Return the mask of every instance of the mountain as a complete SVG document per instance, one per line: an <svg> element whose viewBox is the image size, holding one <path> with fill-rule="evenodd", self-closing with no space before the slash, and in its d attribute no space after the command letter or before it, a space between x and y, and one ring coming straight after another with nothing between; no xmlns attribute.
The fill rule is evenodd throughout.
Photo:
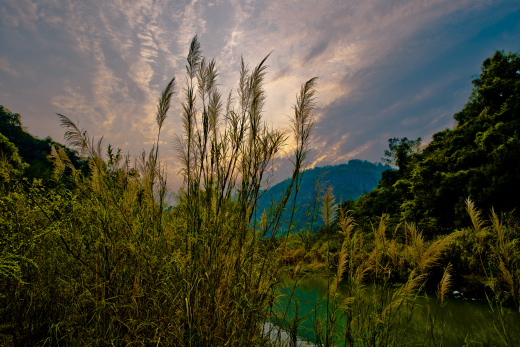
<svg viewBox="0 0 520 347"><path fill-rule="evenodd" d="M33 178L42 179L44 183L49 183L53 175L53 164L47 158L51 151L52 146L63 148L69 158L76 168L86 171L88 166L87 161L79 156L77 152L59 143L54 141L49 136L42 140L28 133L22 123L20 114L12 112L0 104L0 133L11 143L16 147L19 155L23 161L28 164L27 168L24 170L24 174L31 182Z"/></svg>
<svg viewBox="0 0 520 347"><path fill-rule="evenodd" d="M371 191L378 183L381 178L382 172L391 168L389 165L377 164L362 160L354 159L345 164L313 168L302 173L302 178L296 202L297 209L293 219L297 224L297 228L302 228L305 224L307 213L312 214L314 206L317 218L313 228L315 232L319 227L324 225L319 212L322 201L318 200L316 205L316 189L321 187L321 191L317 197L321 198L324 189L331 185L336 202L337 204L351 199L355 200L366 193ZM271 201L279 201L282 194L289 183L291 179L287 179L266 190L259 200L257 210L257 215L260 216L264 210L268 209ZM287 211L283 218L284 222L288 223L290 216Z"/></svg>

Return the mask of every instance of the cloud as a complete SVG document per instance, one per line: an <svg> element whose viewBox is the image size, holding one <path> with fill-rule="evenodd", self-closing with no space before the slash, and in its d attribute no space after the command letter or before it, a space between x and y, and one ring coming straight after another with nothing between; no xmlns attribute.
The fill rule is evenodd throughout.
<svg viewBox="0 0 520 347"><path fill-rule="evenodd" d="M17 27L32 31L36 31L36 27L35 23L38 19L38 5L30 0L5 0L1 6L0 4L0 18L2 18L2 22L7 26L13 27Z"/></svg>
<svg viewBox="0 0 520 347"><path fill-rule="evenodd" d="M156 135L155 104L162 89L173 76L177 77L178 90L160 139L168 144L181 127L180 117L184 83L185 59L191 39L197 33L205 56L216 59L219 72L219 84L224 95L236 90L241 56L253 66L272 51L265 86L267 93L264 117L268 124L288 130L288 118L293 112L291 107L302 83L314 76L319 76L317 120L309 160L312 165L338 164L355 157L374 161L380 159L390 137L426 138L435 132L453 124L451 116L464 105L471 89L470 76L476 73L482 60L492 54L492 49L512 47L517 50L518 22L520 3L512 0L427 0L423 1L353 0L289 0L285 1L265 0L117 0L108 2L64 0L5 0L0 3L0 39L3 49L0 59L0 93L6 106L22 114L24 122L40 136L62 137L62 130L57 127L53 114L58 111L79 120L91 134L104 135L107 142L136 154L149 147ZM162 143L163 160L174 155ZM284 172L284 165L277 163L278 172ZM170 167L176 172L174 163L168 158Z"/></svg>
<svg viewBox="0 0 520 347"><path fill-rule="evenodd" d="M20 73L15 69L12 66L7 59L8 58L2 57L0 57L0 71L1 71L14 77L19 77L20 75Z"/></svg>

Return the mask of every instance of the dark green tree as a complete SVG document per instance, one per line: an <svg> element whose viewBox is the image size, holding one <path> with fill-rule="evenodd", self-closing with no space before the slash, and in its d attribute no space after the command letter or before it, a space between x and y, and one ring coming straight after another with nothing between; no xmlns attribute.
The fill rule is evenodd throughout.
<svg viewBox="0 0 520 347"><path fill-rule="evenodd" d="M469 196L482 210L488 210L492 207L501 211L510 211L518 206L517 198L520 194L520 58L518 54L498 51L483 62L480 75L472 82L474 87L468 102L461 111L453 115L457 125L452 129L446 129L433 135L432 141L420 151L420 138L414 141L395 138L389 140L389 150L385 151L385 161L397 167L397 171L385 171L376 190L358 200L355 209L358 216L386 213L392 214L390 220L414 222L429 236L450 231L468 224L465 201Z"/></svg>
<svg viewBox="0 0 520 347"><path fill-rule="evenodd" d="M518 131L520 127L520 57L516 54L497 51L494 55L483 62L481 74L473 81L474 88L468 102L462 110L453 116L458 124L451 130L447 129L434 135L433 140L425 149L410 174L411 188L414 199L402 208L404 217L415 215L424 222L437 226L446 231L452 228L467 225L465 209L465 199L469 197L484 210L492 208L503 211L513 210L518 206L517 197L520 192L520 141Z"/></svg>
<svg viewBox="0 0 520 347"><path fill-rule="evenodd" d="M34 178L43 179L44 183L49 184L53 175L53 164L47 159L50 154L52 146L61 147L65 152L75 167L85 172L88 168L87 161L79 156L77 152L66 147L48 137L44 139L39 139L28 133L22 123L20 114L12 112L0 104L0 133L4 135L18 150L19 155L28 166L25 171L25 175L30 181Z"/></svg>
<svg viewBox="0 0 520 347"><path fill-rule="evenodd" d="M407 169L411 163L415 158L419 157L421 144L422 139L420 137L416 140L410 140L406 137L400 139L398 138L393 138L388 140L389 144L389 150L385 150L384 154L386 158L382 158L382 161L387 163L387 164L396 166L400 174L404 174Z"/></svg>

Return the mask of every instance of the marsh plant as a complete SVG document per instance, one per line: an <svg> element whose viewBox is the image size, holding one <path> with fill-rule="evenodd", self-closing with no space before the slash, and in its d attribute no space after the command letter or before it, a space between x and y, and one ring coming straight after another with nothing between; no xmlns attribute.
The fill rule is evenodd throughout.
<svg viewBox="0 0 520 347"><path fill-rule="evenodd" d="M472 225L462 230L455 243L451 246L451 250L460 260L458 264L459 271L474 274L471 279L480 283L486 299L494 314L494 320L490 322L488 331L492 331L492 337L482 331L479 335L474 337L474 341L483 341L492 340L496 345L513 346L518 344L517 324L516 320L520 311L520 247L518 240L520 230L517 220L513 217L512 213L499 215L492 208L489 212L489 219L484 219L482 211L478 209L474 202L468 198L466 202L466 209Z"/></svg>
<svg viewBox="0 0 520 347"><path fill-rule="evenodd" d="M273 163L289 135L266 125L263 108L266 96L263 88L268 56L252 68L242 61L237 92L224 99L218 87L218 72L215 61L204 59L196 36L191 43L187 60L182 109L182 129L173 142L181 167L185 186L177 195L177 205L167 210L167 175L159 157L160 136L176 86L176 80L172 79L159 98L156 117L157 139L151 150L143 153L133 162L111 147L105 148L102 139L95 139L64 115L58 115L68 143L88 159L89 173L85 175L74 167L64 151L54 148L50 157L55 165L54 188L43 187L38 183L11 179L17 174L13 165L2 161L2 240L1 285L1 332L5 343L17 346L32 345L101 345L252 346L272 343L262 333L262 325L268 318L277 272L275 256L280 243L275 241L286 206L295 193L303 169L314 118L316 77L302 85L295 104L291 124L295 141L292 178L279 203L273 203L261 218L256 218L256 204L264 189Z"/></svg>
<svg viewBox="0 0 520 347"><path fill-rule="evenodd" d="M387 239L386 221L383 215L378 225L372 227L372 243L370 247L363 246L364 236L361 230L355 228L354 220L346 211L340 210L338 223L341 242L336 271L330 281L325 303L325 317L316 317L315 323L317 340L325 346L335 346L339 345L352 346L395 346L406 345L411 342L407 329L414 313L415 303L424 288L430 270L440 261L442 254L454 236L444 238L425 247L424 239L413 224L407 224L403 226L404 231L412 241L407 251L398 252L395 238ZM397 270L399 262L407 264L408 274L403 283L397 285L392 279L392 273ZM440 290L440 295L445 295L450 284L445 279ZM370 288L366 286L372 282L375 283ZM449 279L449 268L445 276Z"/></svg>
<svg viewBox="0 0 520 347"><path fill-rule="evenodd" d="M414 224L406 223L388 231L386 215L381 217L379 223L367 231L358 226L349 212L341 208L337 210L331 189L322 189L321 199L322 203L321 216L326 222L320 233L322 237L308 243L305 229L289 237L287 253L291 255L295 271L289 272L295 279L280 291L280 299L274 310L276 321L289 333L288 345L298 346L298 335L312 335L316 345L329 346L403 346L421 342L425 345L442 345L442 310L433 312L430 316L430 324L423 339L418 339L409 329L415 313L418 299L426 296L425 286L434 268L442 264L444 252L462 232L458 232L428 242ZM298 276L297 271L307 266L314 267L317 257L323 262L325 271L321 273L325 276L327 287L323 298L319 298L312 304L310 296L301 294L297 286L309 271ZM448 265L438 285L439 300L443 301L450 288L452 271ZM332 208L336 213L331 216ZM311 327L305 322L310 320Z"/></svg>
<svg viewBox="0 0 520 347"><path fill-rule="evenodd" d="M487 297L496 315L494 328L504 345L514 346L514 327L508 317L520 309L519 224L511 215L497 215L492 209L490 221L484 221L479 210L468 199L467 208L473 227L427 240L414 223L393 224L385 214L375 223L356 224L350 212L336 204L332 190L317 182L312 207L321 199L323 208L308 208L306 225L295 220L295 210L313 126L317 78L304 82L297 96L291 123L293 140L292 175L278 199L273 199L267 210L259 211L257 204L272 178L272 168L290 134L268 126L264 119L266 56L254 68L241 61L237 91L224 97L219 89L217 63L204 57L196 36L190 44L182 90L181 120L182 128L172 142L184 182L173 206L168 206L167 173L158 153L161 135L178 83L174 77L159 97L156 115L157 139L149 152L143 152L133 160L95 138L64 115L58 115L68 144L83 155L85 166L80 169L64 147L54 146L48 156L54 167L52 180L29 179L23 174L26 167L13 144L0 133L0 344L8 346L56 345L135 346L274 346L299 344L302 325L310 319L317 346L399 346L413 343L408 333L418 297L425 293L425 286L436 279L441 310L430 310L423 345L441 346L443 327L442 305L457 273L471 272L487 290ZM297 279L314 270L326 274L327 290L323 299L312 303L298 301ZM281 292L279 280L284 274L296 278L294 285ZM312 232L319 214L325 225L318 234ZM311 314L303 309L312 305Z"/></svg>
<svg viewBox="0 0 520 347"><path fill-rule="evenodd" d="M342 209L338 210L336 235L327 239L306 245L304 249L321 250L327 270L326 275L327 290L322 298L317 299L312 310L308 309L309 303L301 300L296 289L298 280L285 290L284 306L278 309L286 320L286 330L296 337L295 331L308 334L309 326L301 323L304 319L312 321L312 334L317 344L327 346L402 346L409 345L442 346L450 342L444 334L452 328L447 327L443 308L447 305L447 298L466 275L477 276L483 288L480 292L486 297L495 318L485 322L480 331L474 331L466 336L456 336L466 341L467 345L482 345L513 346L517 344L519 264L518 240L518 222L509 214L498 215L492 208L489 220L485 220L473 202L467 199L467 211L472 226L432 240L426 240L414 224L405 223L392 230L387 230L386 215L368 232L359 227L348 212ZM433 301L428 293L436 293L437 301ZM293 338L289 344L297 346L297 339ZM424 326L417 328L417 321L424 322ZM305 300L309 301L309 295L302 295ZM331 203L323 198L323 204ZM304 254L299 257L305 262ZM313 260L306 258L311 265Z"/></svg>

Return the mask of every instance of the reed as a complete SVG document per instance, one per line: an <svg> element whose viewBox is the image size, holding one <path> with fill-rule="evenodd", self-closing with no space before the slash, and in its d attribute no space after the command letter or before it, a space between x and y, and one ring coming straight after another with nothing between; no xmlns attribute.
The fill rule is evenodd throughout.
<svg viewBox="0 0 520 347"><path fill-rule="evenodd" d="M385 215L381 218L377 226L372 225L372 235L367 236L365 231L358 227L347 211L338 210L337 231L340 244L336 255L330 252L330 246L334 239L328 239L324 257L330 275L328 289L322 304L316 303L313 321L317 345L327 346L353 346L376 345L395 346L408 345L411 341L406 333L414 314L415 304L422 292L432 270L442 263L444 253L455 238L459 237L461 233L455 233L434 241L426 241L413 223L398 226L389 237ZM425 343L439 344L438 337L434 333L434 328L442 324L442 314L438 310L430 316L431 329ZM451 282L451 269L449 265L439 285L440 300L443 301ZM403 244L396 239L399 228L403 228L408 244ZM322 215L326 215L328 201L324 198L322 211ZM400 284L395 280L400 280L404 276L405 280ZM371 281L377 284L366 288ZM395 271L402 273L398 276L393 275Z"/></svg>
<svg viewBox="0 0 520 347"><path fill-rule="evenodd" d="M167 175L159 154L160 137L177 85L173 77L159 97L156 115L157 137L150 151L143 151L134 161L90 134L64 115L58 115L68 143L88 159L88 174L77 169L62 148L52 148L49 158L54 164L54 180L47 186L37 179L30 183L23 175L24 165L4 137L0 137L1 152L9 150L12 156L0 158L0 344L8 346L50 345L145 346L263 346L298 345L302 322L311 318L318 346L398 346L410 344L407 330L414 314L415 304L435 270L445 267L437 292L441 304L462 265L483 277L491 304L496 313L495 329L505 345L514 345L507 304L520 310L520 259L518 225L510 215L498 215L492 209L489 222L484 220L481 213L469 199L466 206L473 227L428 241L413 223L404 223L389 231L387 215L365 230L356 224L349 212L338 208L330 187L323 190L318 181L312 199L323 201L321 210L308 210L308 223L300 230L295 230L294 210L314 124L317 78L308 79L299 90L290 124L295 143L291 179L279 199L265 211L258 211L257 204L272 176L272 163L282 151L289 134L268 126L264 119L266 62L269 54L253 68L241 61L238 91L224 99L218 85L218 69L215 61L204 58L196 35L188 51L181 117L182 129L172 141L185 183L175 196L176 206L167 206ZM328 283L324 304L315 303L314 315L302 311L306 304L295 300L298 280L285 292L285 299L278 294L278 279L287 269L296 280L310 269L325 271ZM442 311L431 311L424 345L442 345ZM311 233L320 211L325 224L320 234ZM446 253L459 256L451 267L444 258ZM269 322L280 323L280 328L266 332ZM370 282L379 284L371 291Z"/></svg>
<svg viewBox="0 0 520 347"><path fill-rule="evenodd" d="M468 267L475 263L481 264L480 274L484 275L481 280L486 289L486 297L495 317L494 321L490 323L503 345L510 346L517 344L512 334L516 327L511 321L511 316L520 313L520 298L519 294L520 282L520 252L518 242L518 226L511 214L500 216L491 208L489 220L484 219L481 212L469 198L466 202L467 211L472 223L472 227L465 229L463 234L459 239L464 243L465 248L473 250L473 257L464 257L468 263Z"/></svg>
<svg viewBox="0 0 520 347"><path fill-rule="evenodd" d="M291 123L296 142L292 179L279 204L275 204L256 221L256 204L271 173L272 162L281 151L288 134L268 126L264 120L266 57L252 69L242 61L236 104L231 94L224 106L218 86L218 70L214 61L205 60L196 36L191 43L187 59L182 118L183 130L173 141L182 169L184 187L177 195L177 204L166 210L167 177L159 155L160 135L176 88L175 79L170 81L159 98L156 115L157 137L152 149L139 155L133 163L110 146L105 147L102 139L95 139L66 116L58 114L68 144L81 152L89 160L89 174L85 175L76 169L62 149L52 148L51 159L54 163L56 188L43 190L37 183L20 183L16 191L10 188L1 199L18 212L2 222L3 231L8 230L18 248L2 257L0 265L2 280L2 334L8 334L11 345L108 345L247 346L273 344L262 332L261 327L271 314L268 308L273 300L280 244L275 236L281 232L281 215L297 193L314 119L316 78L304 83L297 98ZM19 238L25 232L28 236L25 241Z"/></svg>

